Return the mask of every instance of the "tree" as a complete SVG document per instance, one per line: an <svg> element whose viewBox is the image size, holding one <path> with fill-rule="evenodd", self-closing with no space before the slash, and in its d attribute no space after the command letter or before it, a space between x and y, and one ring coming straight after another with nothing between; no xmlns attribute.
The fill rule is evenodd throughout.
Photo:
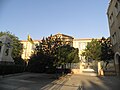
<svg viewBox="0 0 120 90"><path fill-rule="evenodd" d="M55 70L56 64L53 62L57 61L56 55L56 51L59 46L61 46L61 39L58 37L53 38L52 35L48 37L42 39L41 42L40 41L38 45L36 45L35 51L33 52L35 52L31 57L29 61L29 64L28 64L31 69L34 68L38 68L36 70L39 69L37 72L39 72L40 69L39 68L40 68L44 71L47 66L47 70L50 69L51 69L51 72L54 68ZM36 67L37 65L39 66L43 66L41 67Z"/></svg>
<svg viewBox="0 0 120 90"><path fill-rule="evenodd" d="M112 45L110 41L110 38L107 38L107 39L103 37L102 38L100 41L101 45L101 60L102 60L106 63L105 68L106 70L107 68L107 66L109 63L114 57L114 52L112 50Z"/></svg>
<svg viewBox="0 0 120 90"><path fill-rule="evenodd" d="M66 63L78 63L79 62L79 58L78 53L79 52L78 48L71 47L70 45L67 45L62 48L65 48L64 52L66 52L65 56L62 57L66 57Z"/></svg>
<svg viewBox="0 0 120 90"><path fill-rule="evenodd" d="M67 54L68 63L70 63L70 69L71 67L71 63L78 63L79 61L79 54L78 56L79 51L78 48L73 48L72 46L72 48L68 55Z"/></svg>
<svg viewBox="0 0 120 90"><path fill-rule="evenodd" d="M114 58L114 52L112 50L112 44L110 42L110 38L107 38L107 39L103 37L101 37L103 38L99 40L95 39L94 39L89 43L88 44L85 49L83 53L82 52L83 57L84 55L86 59L89 60L90 59L100 61L104 61L106 63L105 68L106 69L107 69L107 65L110 63L108 62Z"/></svg>
<svg viewBox="0 0 120 90"><path fill-rule="evenodd" d="M62 66L61 70L62 68L62 73L63 75L66 71L66 73L70 71L70 69L66 69L66 64L70 63L71 66L71 63L78 63L79 61L78 53L78 49L75 48L70 46L71 45L65 44L61 46L56 49L56 55L55 53L56 59L57 60L53 63L57 66Z"/></svg>
<svg viewBox="0 0 120 90"><path fill-rule="evenodd" d="M98 61L101 60L101 43L96 39L92 39L92 41L88 43L85 49L82 54L84 57L85 55L85 57L88 61L90 59Z"/></svg>
<svg viewBox="0 0 120 90"><path fill-rule="evenodd" d="M46 38L43 38L36 47L34 55L32 56L29 63L31 63L28 65L32 65L31 61L32 62L37 62L39 61L40 66L41 64L45 66L41 68L45 69L43 68L47 67L47 69L50 68L52 68L52 69L57 67L61 65L63 66L67 63L77 62L79 61L78 54L78 49L76 49L67 44L63 43L64 42L60 39L62 38L56 37L58 36L54 37L52 35ZM33 66L37 67L36 66L35 63Z"/></svg>
<svg viewBox="0 0 120 90"><path fill-rule="evenodd" d="M13 41L12 48L13 46L12 55L13 59L16 60L20 59L23 51L22 52L23 49L22 44L21 44L19 39L17 38L19 37L17 37L13 34L9 32L0 32L0 37L4 35L8 35ZM16 61L15 60L15 62L16 62Z"/></svg>

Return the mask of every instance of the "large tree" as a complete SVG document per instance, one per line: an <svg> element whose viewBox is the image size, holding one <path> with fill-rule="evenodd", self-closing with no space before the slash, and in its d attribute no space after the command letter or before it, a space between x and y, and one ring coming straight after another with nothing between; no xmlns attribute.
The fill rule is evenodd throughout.
<svg viewBox="0 0 120 90"><path fill-rule="evenodd" d="M59 37L55 37L55 38L52 37L52 35L48 37L44 38L40 41L39 44L37 44L33 55L31 57L28 65L29 65L30 69L34 72L34 70L38 70L38 71L35 71L35 72L41 72L41 71L39 71L40 69L39 68L41 68L42 72L45 70L46 67L48 71L48 68L52 70L56 67L56 64L54 62L57 61L57 58L56 58L56 51L58 47L60 47L61 46L61 41ZM36 69L33 69L33 68L36 68ZM38 67L36 67L37 65Z"/></svg>
<svg viewBox="0 0 120 90"><path fill-rule="evenodd" d="M91 60L97 60L97 61L101 60L101 43L96 39L92 39L92 41L88 43L85 49L82 54L84 56L86 56L84 57L88 60L91 59L89 60L93 59Z"/></svg>
<svg viewBox="0 0 120 90"><path fill-rule="evenodd" d="M78 63L79 62L78 49L75 48L70 46L71 45L64 45L62 46L57 48L56 55L58 59L57 58L57 62L55 62L56 64L61 65L65 65L67 63Z"/></svg>
<svg viewBox="0 0 120 90"><path fill-rule="evenodd" d="M32 56L30 60L29 65L31 64L32 65L31 61L37 62L40 61L40 64L44 66L42 67L43 69L47 66L48 67L56 67L62 65L62 66L66 64L67 63L77 62L79 61L78 54L78 49L76 49L67 44L61 42L63 41L58 37L56 36L57 37L53 37L52 35L46 38L43 38L39 44L37 45L36 46L34 55ZM35 65L32 66L36 66L36 62Z"/></svg>
<svg viewBox="0 0 120 90"><path fill-rule="evenodd" d="M106 38L102 37L102 39L100 41L102 47L101 48L101 60L105 62L106 63L105 68L106 70L107 68L107 66L109 63L114 57L114 53L112 49L112 45L110 41L110 38Z"/></svg>
<svg viewBox="0 0 120 90"><path fill-rule="evenodd" d="M98 39L94 39L89 43L88 44L85 49L83 53L82 54L84 57L85 55L86 60L92 59L90 60L104 61L106 63L105 67L107 70L107 66L109 63L109 61L113 59L114 55L113 51L112 50L112 44L110 42L110 38L107 38L107 39L103 37L101 38L103 39L96 40Z"/></svg>

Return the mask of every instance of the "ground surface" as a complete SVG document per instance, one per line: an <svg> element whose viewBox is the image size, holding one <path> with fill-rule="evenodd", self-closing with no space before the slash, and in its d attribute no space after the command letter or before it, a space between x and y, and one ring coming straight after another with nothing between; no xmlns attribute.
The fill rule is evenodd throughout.
<svg viewBox="0 0 120 90"><path fill-rule="evenodd" d="M1 75L0 78L0 90L120 90L119 87L120 89L120 78L115 76L99 77L90 76L82 75L69 75L65 77L60 78L59 80L55 78L55 75L47 74L43 74L27 73L23 73L21 74L5 76L4 79Z"/></svg>

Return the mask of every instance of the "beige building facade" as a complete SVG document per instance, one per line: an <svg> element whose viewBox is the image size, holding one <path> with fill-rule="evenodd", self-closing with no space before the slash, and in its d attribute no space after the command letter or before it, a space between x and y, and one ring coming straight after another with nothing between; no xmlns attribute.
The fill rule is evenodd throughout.
<svg viewBox="0 0 120 90"><path fill-rule="evenodd" d="M74 48L78 48L79 50L79 60L84 61L85 61L85 58L82 56L81 55L83 51L89 42L91 42L92 38L87 38L75 39L71 36L70 36L63 34L59 33L54 35L51 37L56 38L57 37L58 38L59 37L62 41L63 43L68 44L74 47ZM31 58L29 57L34 53L35 45L38 44L39 46L39 42L42 40L33 40L34 44L31 43L27 40L21 40L21 42L23 45L23 51L22 58L27 60Z"/></svg>
<svg viewBox="0 0 120 90"><path fill-rule="evenodd" d="M120 75L120 0L110 0L110 1L107 12L109 26L110 34L111 42L113 46L113 50L115 54L114 58L115 62L115 64L117 75Z"/></svg>
<svg viewBox="0 0 120 90"><path fill-rule="evenodd" d="M75 39L71 36L59 33L54 35L53 34L52 38L57 38L55 37L62 39L60 40L64 43L61 44L70 44L68 45L73 46L73 39Z"/></svg>
<svg viewBox="0 0 120 90"><path fill-rule="evenodd" d="M22 59L26 60L30 59L30 56L34 53L35 45L38 44L39 44L40 40L33 40L34 44L31 43L27 40L21 40L21 42L23 46L23 52L21 58L22 56Z"/></svg>
<svg viewBox="0 0 120 90"><path fill-rule="evenodd" d="M34 44L31 43L27 40L21 40L21 42L23 46L23 52L21 57L25 60L31 59L30 58L30 57L34 52L34 50L36 46L34 45L38 44L39 46L39 42L42 40L33 40ZM59 33L54 35L53 34L52 38L57 38L55 37L62 39L60 40L64 42L62 43L68 44L72 46L73 46L73 39L75 39L71 36L70 36L63 34Z"/></svg>
<svg viewBox="0 0 120 90"><path fill-rule="evenodd" d="M74 39L73 42L73 46L74 48L78 48L79 50L79 58L81 61L85 61L85 58L82 56L81 55L83 51L86 47L89 42L91 42L92 38L83 38L79 39Z"/></svg>

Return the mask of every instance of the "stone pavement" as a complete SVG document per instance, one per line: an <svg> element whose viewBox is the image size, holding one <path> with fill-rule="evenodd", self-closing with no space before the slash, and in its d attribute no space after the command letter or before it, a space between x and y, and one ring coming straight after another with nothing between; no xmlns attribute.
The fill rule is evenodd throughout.
<svg viewBox="0 0 120 90"><path fill-rule="evenodd" d="M53 86L54 88L49 89L51 90L120 90L120 77L112 76L108 76L104 77L106 76L99 77L82 75L73 75L70 77L68 77L64 79L63 83L59 83Z"/></svg>
<svg viewBox="0 0 120 90"><path fill-rule="evenodd" d="M45 74L31 73L23 73L21 74L17 74L13 75L15 74L12 75L4 76L4 78L0 77L0 90L42 90L40 89L48 84L52 83L52 82L56 80L55 79L54 75L50 74ZM50 86L54 84L52 84L49 86L52 87Z"/></svg>
<svg viewBox="0 0 120 90"><path fill-rule="evenodd" d="M72 75L71 77L64 85L60 90L120 90L119 87L120 89L120 78L118 77L111 76L107 77L109 76L105 77L95 77L91 76L79 75ZM80 86L79 87L79 88L76 87Z"/></svg>
<svg viewBox="0 0 120 90"><path fill-rule="evenodd" d="M120 77L113 76L109 76L105 77L104 76L100 77L89 76L81 75L68 75L64 77L60 77L62 78L56 80L55 77L55 75L49 74L26 73L22 73L22 74L7 76L3 77L5 78L0 77L0 90L119 90L120 86Z"/></svg>

